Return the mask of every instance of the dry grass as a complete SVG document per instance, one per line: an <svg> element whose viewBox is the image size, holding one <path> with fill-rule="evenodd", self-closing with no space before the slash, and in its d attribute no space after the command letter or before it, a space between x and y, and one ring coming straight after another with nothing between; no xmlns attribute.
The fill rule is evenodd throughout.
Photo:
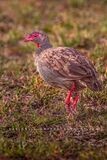
<svg viewBox="0 0 107 160"><path fill-rule="evenodd" d="M16 0L0 1L0 159L14 159L55 160L76 160L94 160L107 159L107 79L107 20L106 16L107 10L107 0L97 1L99 0L90 1L90 3L86 0L49 1L47 0L43 1L25 0L20 1ZM60 90L47 86L40 78L33 63L33 53L35 49L31 44L26 45L23 41L24 34L26 34L36 29L41 29L48 33L52 43L55 46L68 46L77 48L83 51L83 53L92 60L100 74L102 79L104 88L102 92L98 93L94 93L89 90L85 90L82 94L81 101L78 107L78 112L75 116L68 119L65 110L63 100L66 93L62 90Z"/></svg>

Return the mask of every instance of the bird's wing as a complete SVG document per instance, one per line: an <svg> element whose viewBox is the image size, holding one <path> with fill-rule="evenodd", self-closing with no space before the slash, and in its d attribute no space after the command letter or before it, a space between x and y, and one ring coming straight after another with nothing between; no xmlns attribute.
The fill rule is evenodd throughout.
<svg viewBox="0 0 107 160"><path fill-rule="evenodd" d="M72 48L63 47L59 47L55 49L51 49L53 48L47 50L43 52L40 59L42 63L43 64L53 71L52 72L56 74L56 76L59 76L63 78L67 78L71 80L75 80L90 79L95 78L97 77L97 73L94 67L90 61L76 50Z"/></svg>

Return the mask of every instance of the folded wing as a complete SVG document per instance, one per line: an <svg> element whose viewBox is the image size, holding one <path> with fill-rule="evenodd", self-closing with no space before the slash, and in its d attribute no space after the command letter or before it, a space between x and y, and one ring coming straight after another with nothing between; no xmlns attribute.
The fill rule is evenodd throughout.
<svg viewBox="0 0 107 160"><path fill-rule="evenodd" d="M88 87L92 89L93 90L100 90L101 86L101 85L98 79L98 75L96 70L91 62L85 57L76 50L71 48L61 47L59 47L50 51L49 50L41 55L41 60L43 65L44 62L44 66L47 66L47 68L51 69L52 72L58 77L66 78L72 81L76 81L80 80L86 83Z"/></svg>

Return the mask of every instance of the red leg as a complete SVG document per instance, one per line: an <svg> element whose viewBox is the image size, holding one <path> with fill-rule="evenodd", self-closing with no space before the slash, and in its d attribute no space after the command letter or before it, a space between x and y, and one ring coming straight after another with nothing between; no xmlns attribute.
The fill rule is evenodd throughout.
<svg viewBox="0 0 107 160"><path fill-rule="evenodd" d="M69 105L70 103L70 99L72 95L72 91L68 91L67 96L65 100L66 105Z"/></svg>
<svg viewBox="0 0 107 160"><path fill-rule="evenodd" d="M76 95L75 99L74 100L72 105L72 109L76 111L77 106L79 99L79 95Z"/></svg>
<svg viewBox="0 0 107 160"><path fill-rule="evenodd" d="M70 109L71 107L70 108L71 104L72 103L73 103L72 95L75 90L75 84L73 82L73 84L70 91L69 90L67 96L65 100L67 112L68 111L72 110Z"/></svg>
<svg viewBox="0 0 107 160"><path fill-rule="evenodd" d="M66 96L65 102L67 105L70 104L71 101L70 100L73 93L75 89L75 85L74 82L70 91L68 91L67 98Z"/></svg>
<svg viewBox="0 0 107 160"><path fill-rule="evenodd" d="M71 99L72 98L71 95L72 97L72 92L70 91L68 91L67 96L65 100L66 107L65 105L66 109L67 110L65 111L70 112Z"/></svg>

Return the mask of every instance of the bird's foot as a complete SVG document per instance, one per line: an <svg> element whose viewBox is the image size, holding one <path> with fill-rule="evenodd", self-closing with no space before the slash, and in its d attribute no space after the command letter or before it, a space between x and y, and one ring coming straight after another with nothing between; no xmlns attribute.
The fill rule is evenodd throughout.
<svg viewBox="0 0 107 160"><path fill-rule="evenodd" d="M71 96L69 103L67 104L66 105L66 111L67 111L69 115L74 115L75 114L77 110L77 106L79 99L79 95L75 95L77 96L73 99Z"/></svg>
<svg viewBox="0 0 107 160"><path fill-rule="evenodd" d="M76 112L76 110L74 110L71 104L67 105L66 104L66 108L67 116L70 117L74 116Z"/></svg>

